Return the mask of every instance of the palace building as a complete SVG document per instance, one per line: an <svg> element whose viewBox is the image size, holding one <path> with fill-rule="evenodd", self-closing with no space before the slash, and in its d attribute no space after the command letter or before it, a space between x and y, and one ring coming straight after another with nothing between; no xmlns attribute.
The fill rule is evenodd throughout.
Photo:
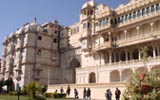
<svg viewBox="0 0 160 100"><path fill-rule="evenodd" d="M59 24L57 20L53 22L47 22L41 25L35 19L32 23L28 23L24 24L21 28L7 36L3 42L4 50L1 62L0 73L1 80L6 80L12 78L15 84L17 83L17 78L20 78L19 82L21 86L26 85L33 80L38 82L41 84L69 84L73 83L77 84L100 83L124 82L131 74L136 72L145 73L151 70L156 69L160 69L160 1L158 0L131 0L126 4L121 4L115 9L109 7L104 4L99 4L92 0L90 0L84 3L80 11L80 18L79 22L67 27ZM147 58L148 59L145 63L141 52L141 48L145 48L148 55Z"/></svg>

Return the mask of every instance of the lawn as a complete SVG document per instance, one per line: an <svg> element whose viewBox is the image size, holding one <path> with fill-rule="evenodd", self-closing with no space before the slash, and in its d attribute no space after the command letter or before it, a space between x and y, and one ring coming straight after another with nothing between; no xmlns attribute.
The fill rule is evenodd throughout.
<svg viewBox="0 0 160 100"><path fill-rule="evenodd" d="M0 100L18 100L18 97L16 96L4 95L0 95ZM47 100L75 100L73 99L59 99L47 98ZM20 95L20 100L27 100L28 98L29 97L21 96Z"/></svg>

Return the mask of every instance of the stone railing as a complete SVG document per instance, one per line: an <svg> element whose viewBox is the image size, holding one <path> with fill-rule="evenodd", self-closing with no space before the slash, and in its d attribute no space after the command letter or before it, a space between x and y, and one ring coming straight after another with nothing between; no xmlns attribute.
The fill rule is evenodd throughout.
<svg viewBox="0 0 160 100"><path fill-rule="evenodd" d="M110 27L110 24L108 22L107 24L102 26L98 26L96 27L96 31L100 31L106 29Z"/></svg>
<svg viewBox="0 0 160 100"><path fill-rule="evenodd" d="M107 42L102 43L92 48L93 52L96 51L94 52L104 49L112 47L111 46L111 42L107 41Z"/></svg>
<svg viewBox="0 0 160 100"><path fill-rule="evenodd" d="M154 17L158 17L160 14L160 9L159 11L155 11L151 13L143 15L143 16L136 17L136 18L125 21L123 23L119 23L117 26L117 27L121 27L131 24L140 22L144 20L150 19Z"/></svg>
<svg viewBox="0 0 160 100"><path fill-rule="evenodd" d="M118 41L117 39L116 44L120 46L133 44L136 43L136 44L139 43L152 40L154 39L158 39L157 35L158 37L160 35L160 31L154 31L156 32L143 34L137 36L129 37L125 39L126 38L119 40Z"/></svg>
<svg viewBox="0 0 160 100"><path fill-rule="evenodd" d="M98 65L97 67L95 66L91 66L82 68L78 68L76 69L77 73L79 71L85 70L83 71L87 70L91 70L89 71L93 70L97 70L96 69L98 66L98 68L99 70L104 69L113 69L117 68L115 69L121 68L125 68L140 67L152 65L155 65L160 64L160 56L158 56L154 58L153 57L149 57L148 59L149 60L145 62L145 61L142 60L144 59L139 60L137 59L133 60L123 61L118 62L110 63L103 65L99 65L101 66Z"/></svg>

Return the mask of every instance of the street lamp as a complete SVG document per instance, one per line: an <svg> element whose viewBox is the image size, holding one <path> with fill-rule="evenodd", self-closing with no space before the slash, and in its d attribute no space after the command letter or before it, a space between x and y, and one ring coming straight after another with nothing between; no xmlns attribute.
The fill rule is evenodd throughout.
<svg viewBox="0 0 160 100"><path fill-rule="evenodd" d="M20 97L20 93L19 95L20 89L19 82L21 79L20 72L22 71L19 69L16 70L16 74L17 86L17 90L18 94L17 92L18 100L21 100L19 99Z"/></svg>

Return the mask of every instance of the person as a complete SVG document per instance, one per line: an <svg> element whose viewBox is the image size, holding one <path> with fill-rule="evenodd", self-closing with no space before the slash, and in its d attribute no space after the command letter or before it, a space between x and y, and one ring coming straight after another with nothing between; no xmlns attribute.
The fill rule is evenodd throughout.
<svg viewBox="0 0 160 100"><path fill-rule="evenodd" d="M120 100L121 91L120 91L117 87L115 91L115 96L116 100Z"/></svg>
<svg viewBox="0 0 160 100"><path fill-rule="evenodd" d="M111 89L107 89L105 94L106 100L112 100L112 94L110 90Z"/></svg>
<svg viewBox="0 0 160 100"><path fill-rule="evenodd" d="M54 93L57 93L57 89L56 89Z"/></svg>
<svg viewBox="0 0 160 100"><path fill-rule="evenodd" d="M70 94L70 90L71 91L69 84L66 92L66 93L69 97Z"/></svg>
<svg viewBox="0 0 160 100"><path fill-rule="evenodd" d="M87 93L87 99L91 99L91 92L90 88L88 88Z"/></svg>
<svg viewBox="0 0 160 100"><path fill-rule="evenodd" d="M78 96L78 92L76 88L74 90L75 99L76 99L80 98Z"/></svg>
<svg viewBox="0 0 160 100"><path fill-rule="evenodd" d="M83 98L86 99L87 93L86 88L84 86L83 94Z"/></svg>
<svg viewBox="0 0 160 100"><path fill-rule="evenodd" d="M61 87L60 92L62 94L64 92L63 87Z"/></svg>

